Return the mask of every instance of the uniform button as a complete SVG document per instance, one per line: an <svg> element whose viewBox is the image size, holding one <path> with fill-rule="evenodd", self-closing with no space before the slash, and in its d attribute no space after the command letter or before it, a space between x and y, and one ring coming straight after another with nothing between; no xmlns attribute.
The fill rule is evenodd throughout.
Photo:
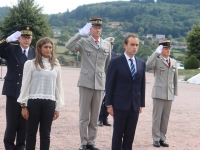
<svg viewBox="0 0 200 150"><path fill-rule="evenodd" d="M19 76L21 75L20 73Z"/></svg>
<svg viewBox="0 0 200 150"><path fill-rule="evenodd" d="M17 67L19 66L17 65L16 65Z"/></svg>
<svg viewBox="0 0 200 150"><path fill-rule="evenodd" d="M19 82L16 83L19 84Z"/></svg>

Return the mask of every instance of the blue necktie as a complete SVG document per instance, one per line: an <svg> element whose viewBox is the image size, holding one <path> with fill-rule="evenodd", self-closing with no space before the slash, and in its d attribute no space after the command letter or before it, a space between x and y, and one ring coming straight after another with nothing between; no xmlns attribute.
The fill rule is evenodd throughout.
<svg viewBox="0 0 200 150"><path fill-rule="evenodd" d="M129 59L131 63L130 68L132 77L133 77L134 80L135 78L135 67L133 63L133 60L131 59Z"/></svg>

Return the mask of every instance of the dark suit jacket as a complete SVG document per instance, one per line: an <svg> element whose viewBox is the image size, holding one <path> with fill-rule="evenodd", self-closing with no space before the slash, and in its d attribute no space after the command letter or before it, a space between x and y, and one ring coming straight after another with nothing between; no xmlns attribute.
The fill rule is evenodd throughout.
<svg viewBox="0 0 200 150"><path fill-rule="evenodd" d="M3 78L5 79L2 92L3 95L11 96L17 98L19 97L21 87L23 71L24 63L25 63L22 58L22 50L20 46L21 45L15 45L9 44L5 41L1 41L3 42L0 42L0 57L1 57L5 59L7 64L7 72L5 77ZM28 60L35 58L35 50L31 48L29 48L28 55Z"/></svg>
<svg viewBox="0 0 200 150"><path fill-rule="evenodd" d="M116 58L118 56L115 52L111 51L111 59Z"/></svg>
<svg viewBox="0 0 200 150"><path fill-rule="evenodd" d="M112 60L111 61L108 68L106 79L106 106L112 105L114 109L118 110L127 111L131 109L133 109L138 112L140 107L145 107L145 62L141 59L137 57L135 57L137 69L137 72L134 80L133 80L129 66L126 59L125 55L124 54Z"/></svg>

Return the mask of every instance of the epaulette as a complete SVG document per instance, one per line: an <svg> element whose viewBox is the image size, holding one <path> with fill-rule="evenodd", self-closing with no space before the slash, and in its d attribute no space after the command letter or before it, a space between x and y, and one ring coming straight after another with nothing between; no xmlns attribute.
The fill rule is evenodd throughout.
<svg viewBox="0 0 200 150"><path fill-rule="evenodd" d="M18 45L20 44L14 43L9 43L12 45Z"/></svg>
<svg viewBox="0 0 200 150"><path fill-rule="evenodd" d="M0 44L6 41L5 39L1 40L0 39Z"/></svg>

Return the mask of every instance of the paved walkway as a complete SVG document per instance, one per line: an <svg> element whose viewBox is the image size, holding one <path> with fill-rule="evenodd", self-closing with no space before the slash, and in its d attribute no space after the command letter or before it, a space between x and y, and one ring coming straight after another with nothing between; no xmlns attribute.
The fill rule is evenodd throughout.
<svg viewBox="0 0 200 150"><path fill-rule="evenodd" d="M169 124L167 137L167 141L170 145L169 149L161 147L160 149L175 150L200 150L199 141L200 143L200 85L191 84L185 83L179 83L179 95L173 103ZM77 150L79 146L80 142L79 136L78 117L79 116L78 105L79 94L78 93L77 82L79 74L79 68L69 68L63 67L62 72L63 82L65 94L65 106L60 113L60 117L55 121L53 123L51 135L51 146L50 150ZM143 112L140 116L136 131L135 139L133 145L133 150L153 150L157 149L152 146L151 129L152 101L151 96L151 92L154 78L152 73L146 73L146 106L143 110ZM96 146L103 150L110 150L111 141L112 135L112 127L99 127L98 134L96 141ZM3 143L3 139L5 128L5 101L6 103L5 96L0 95L0 150L4 150ZM3 73L3 77L5 76L6 66L2 67ZM39 150L39 134L37 140L37 150ZM3 82L4 81L0 81L0 91L2 90ZM109 115L109 121L113 124L113 119Z"/></svg>

